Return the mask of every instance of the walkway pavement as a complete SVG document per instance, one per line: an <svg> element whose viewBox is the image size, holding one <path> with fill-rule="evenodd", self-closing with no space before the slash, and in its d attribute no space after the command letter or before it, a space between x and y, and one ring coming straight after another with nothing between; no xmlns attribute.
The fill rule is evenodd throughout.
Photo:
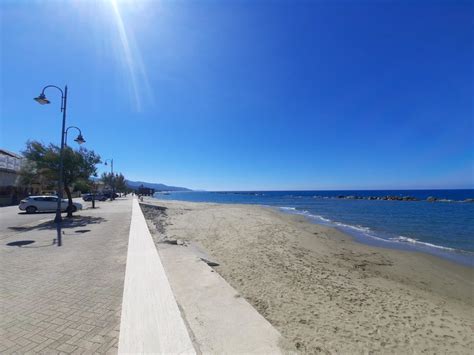
<svg viewBox="0 0 474 355"><path fill-rule="evenodd" d="M48 217L54 218L52 214L41 215L41 219L30 223L0 236L0 353L6 354L31 352L54 353L92 352L107 353L116 353L118 349L121 310L132 203L132 199L119 199L113 202L100 203L99 208L94 210L90 209L80 211L71 223L66 222L62 248L51 244L56 232ZM7 244L20 241L35 241L21 246L11 246ZM2 224L9 222L3 219Z"/></svg>

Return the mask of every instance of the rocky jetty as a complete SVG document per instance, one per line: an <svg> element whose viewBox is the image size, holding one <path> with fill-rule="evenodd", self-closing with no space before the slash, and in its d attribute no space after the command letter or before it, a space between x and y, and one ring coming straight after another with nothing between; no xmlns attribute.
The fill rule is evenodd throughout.
<svg viewBox="0 0 474 355"><path fill-rule="evenodd" d="M282 197L291 198L303 198L305 197L319 199L336 199L359 200L370 200L393 201L416 201L439 202L461 202L470 203L474 202L474 198L470 198L463 200L454 200L448 199L432 196L430 196L425 199L420 199L416 197L412 196L389 195L381 196L372 196L350 195L326 196L317 195L309 196L304 196L295 194L297 195L286 195ZM233 192L232 191L228 192L215 192L213 193L224 194L246 195L253 196L265 196L265 193L261 192L252 192L254 191L246 192L237 191Z"/></svg>
<svg viewBox="0 0 474 355"><path fill-rule="evenodd" d="M340 199L359 200L373 200L396 201L421 201L417 198L412 196L395 196L391 195L383 196L368 196L346 195L340 195L334 198ZM474 202L474 199L468 199L461 201L457 201L449 199L440 198L432 196L430 196L424 201L433 202ZM314 196L317 198L328 198L321 196Z"/></svg>
<svg viewBox="0 0 474 355"><path fill-rule="evenodd" d="M420 200L412 196L358 196L350 195L348 196L344 195L340 195L336 197L340 199L362 200L380 200L401 201L418 201Z"/></svg>
<svg viewBox="0 0 474 355"><path fill-rule="evenodd" d="M462 201L456 201L449 199L438 198L436 197L431 196L427 198L426 201L431 202L464 202Z"/></svg>

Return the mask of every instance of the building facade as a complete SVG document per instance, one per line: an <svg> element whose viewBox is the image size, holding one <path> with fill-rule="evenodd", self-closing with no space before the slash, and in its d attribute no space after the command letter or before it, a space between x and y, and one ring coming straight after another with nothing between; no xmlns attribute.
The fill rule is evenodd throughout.
<svg viewBox="0 0 474 355"><path fill-rule="evenodd" d="M19 171L20 171L24 158L17 154L4 149L0 149L0 206L19 204L20 199L27 195L27 190L18 186Z"/></svg>

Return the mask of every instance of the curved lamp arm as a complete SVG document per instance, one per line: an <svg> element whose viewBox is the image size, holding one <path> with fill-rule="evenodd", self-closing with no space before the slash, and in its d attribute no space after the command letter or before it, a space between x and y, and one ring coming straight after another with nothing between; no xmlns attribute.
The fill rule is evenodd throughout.
<svg viewBox="0 0 474 355"><path fill-rule="evenodd" d="M65 93L60 87L53 85L47 85L42 89L41 94L37 97L33 99L42 105L46 104L50 104L50 101L46 98L45 94L45 90L49 88L54 88L60 91L61 95L61 111L62 113L65 109L65 101L66 97ZM67 88L66 86L66 90L67 92Z"/></svg>
<svg viewBox="0 0 474 355"><path fill-rule="evenodd" d="M79 132L79 134L75 140L78 144L82 144L86 142L82 135L81 129L75 126L70 126L65 130L64 135L65 133L65 145L67 145L67 136L69 129L73 128L78 130Z"/></svg>
<svg viewBox="0 0 474 355"><path fill-rule="evenodd" d="M61 93L62 96L64 96L64 92L63 91L60 87L53 85L49 85L45 86L42 90L42 94L44 94L45 90L49 88L54 88L58 89Z"/></svg>

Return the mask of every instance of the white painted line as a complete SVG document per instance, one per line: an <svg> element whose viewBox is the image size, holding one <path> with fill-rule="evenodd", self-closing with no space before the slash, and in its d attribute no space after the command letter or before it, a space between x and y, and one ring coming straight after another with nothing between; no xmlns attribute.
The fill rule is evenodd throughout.
<svg viewBox="0 0 474 355"><path fill-rule="evenodd" d="M133 203L124 288L118 354L152 353L167 354L196 354L178 307L144 217L138 203L137 199L133 199Z"/></svg>

